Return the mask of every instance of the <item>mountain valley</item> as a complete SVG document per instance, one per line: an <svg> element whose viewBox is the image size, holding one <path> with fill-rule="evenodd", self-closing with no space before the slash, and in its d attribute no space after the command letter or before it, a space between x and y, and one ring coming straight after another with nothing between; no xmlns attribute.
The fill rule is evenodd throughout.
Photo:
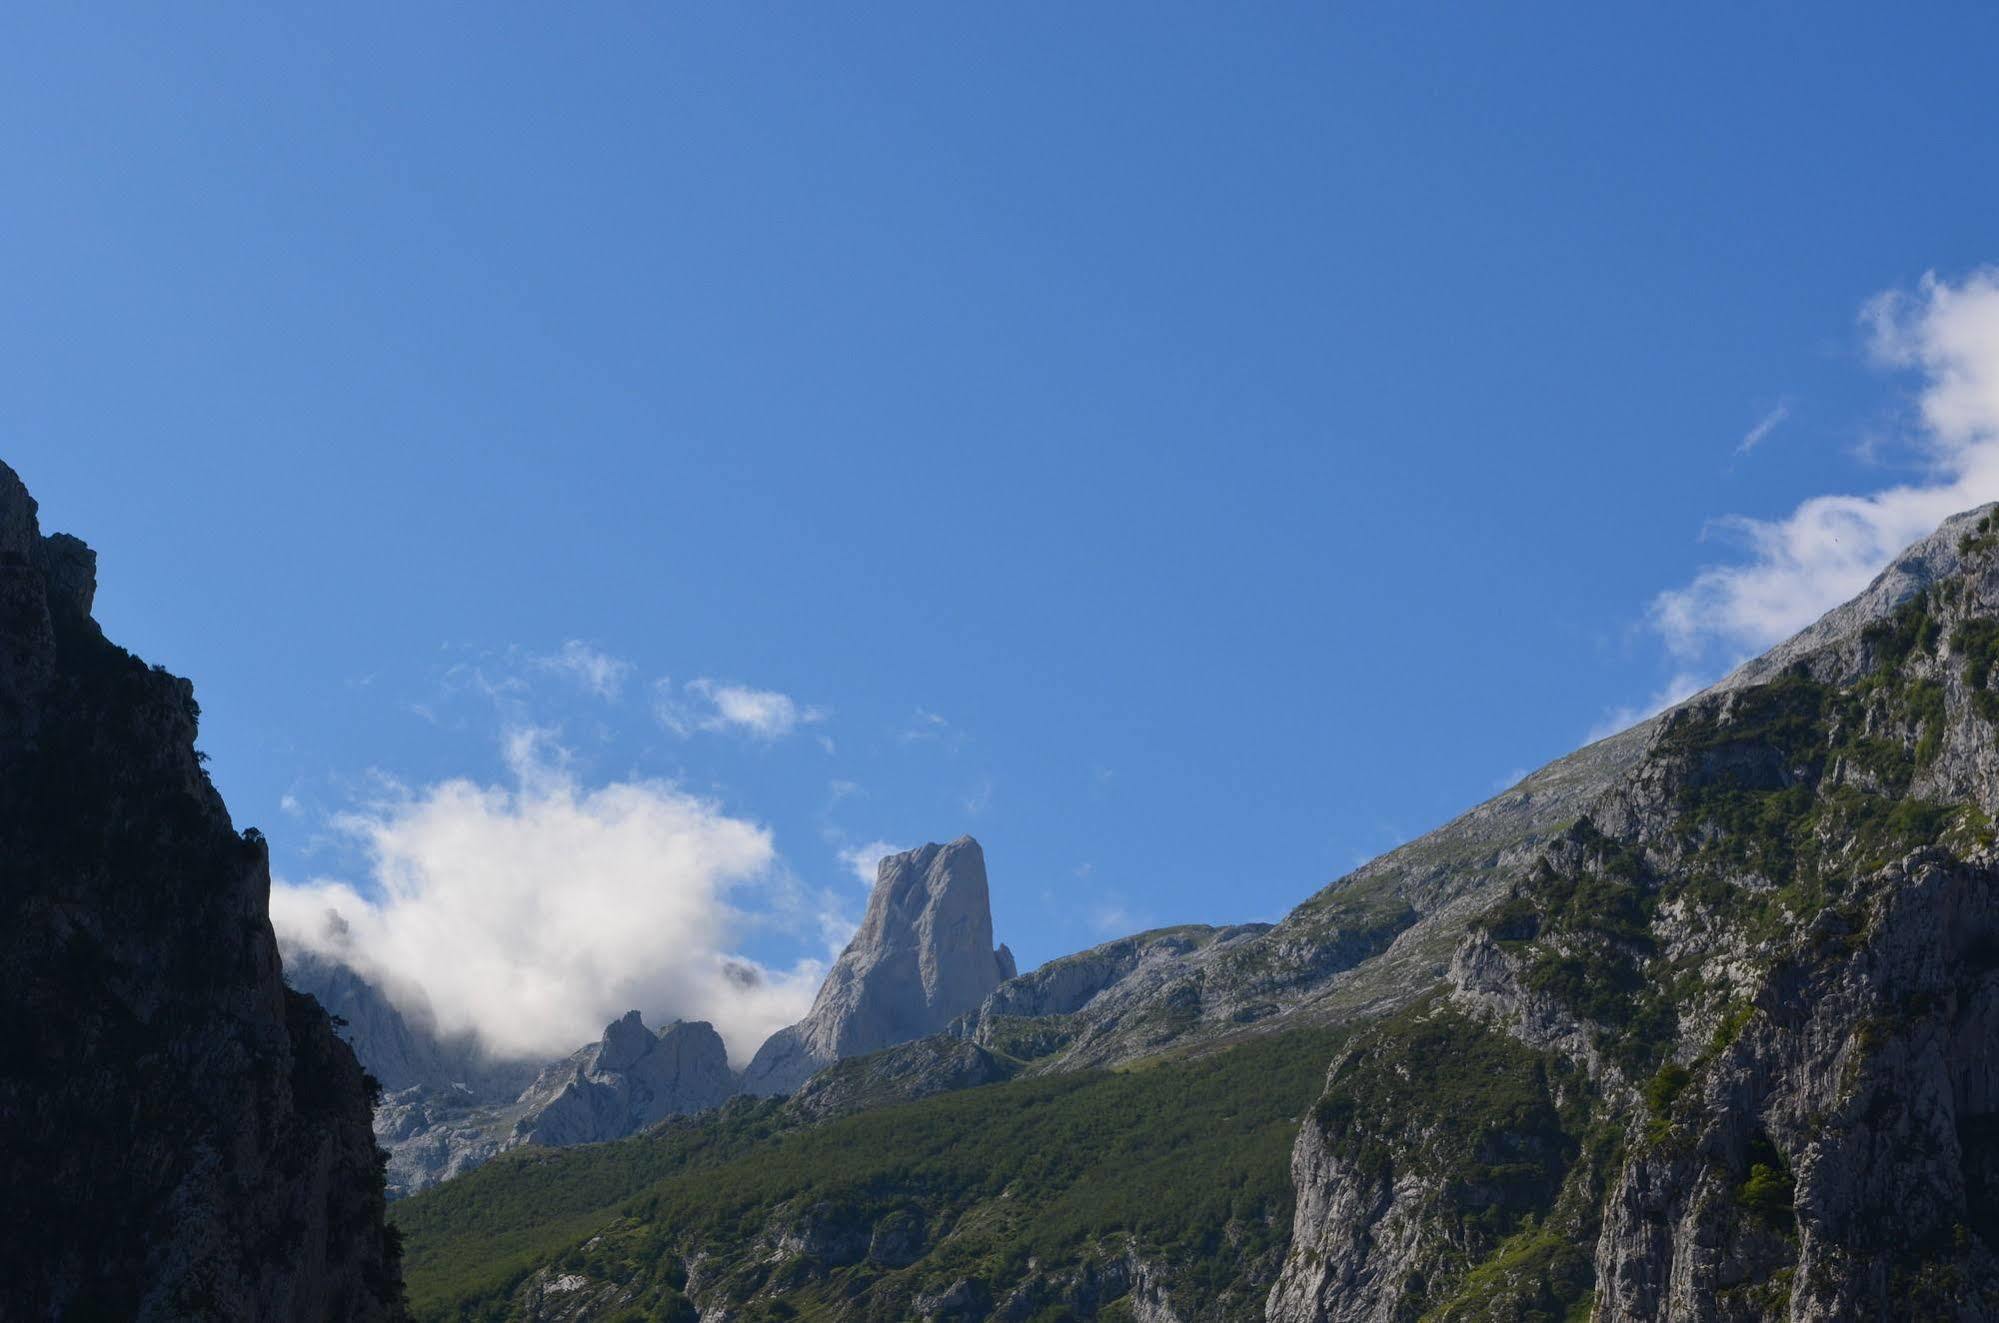
<svg viewBox="0 0 1999 1323"><path fill-rule="evenodd" d="M745 1099L599 1149L515 1156L400 1206L422 1316L442 1318L1065 1318L1338 1320L1555 1319L1986 1317L1999 1310L1999 1264L1990 1248L1999 1100L1989 1049L1999 1028L1999 904L1991 899L1999 793L1999 511L1960 515L1897 559L1865 595L1692 700L1548 767L1461 818L1340 880L1273 926L1169 929L1118 940L1004 981L939 1034L839 1062L782 1102Z"/></svg>

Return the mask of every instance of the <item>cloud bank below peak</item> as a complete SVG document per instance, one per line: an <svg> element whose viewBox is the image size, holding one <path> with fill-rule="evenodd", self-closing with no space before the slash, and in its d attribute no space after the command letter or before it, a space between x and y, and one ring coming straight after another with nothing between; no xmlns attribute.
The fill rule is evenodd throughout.
<svg viewBox="0 0 1999 1323"><path fill-rule="evenodd" d="M737 944L754 924L788 921L810 928L828 918L788 880L768 830L663 780L627 780L591 787L581 784L543 731L511 731L506 743L511 784L485 785L461 777L414 791L404 789L335 819L335 827L361 846L373 877L367 890L337 879L273 883L270 910L281 941L347 962L399 999L421 994L444 1033L470 1031L496 1056L540 1058L559 1056L599 1036L605 1023L636 1006L655 1027L676 1017L714 1023L740 1065L770 1032L803 1016L824 973L823 961L806 957L787 969L770 969L738 953Z"/></svg>

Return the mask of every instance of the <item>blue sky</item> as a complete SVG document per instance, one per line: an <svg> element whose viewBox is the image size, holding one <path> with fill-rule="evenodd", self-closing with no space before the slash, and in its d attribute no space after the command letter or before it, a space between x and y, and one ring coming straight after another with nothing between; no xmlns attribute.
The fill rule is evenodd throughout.
<svg viewBox="0 0 1999 1323"><path fill-rule="evenodd" d="M430 895L443 856L487 858L456 904L504 872L542 954L520 957L497 926L466 964L533 974L575 954L550 1037L628 993L659 1014L710 1011L729 983L661 983L655 965L740 957L770 994L735 1036L787 1014L866 898L843 853L974 832L988 848L997 928L1027 965L1148 924L1274 918L1322 884L1789 628L1943 508L1999 494L1982 365L1999 360L1988 263L1999 259L1989 7L1840 5L1484 7L871 5L441 9L10 6L0 17L0 451L42 500L45 525L83 534L103 557L98 616L118 641L197 680L212 768L240 824L264 827L286 883ZM412 977L465 926L449 906L391 934ZM558 940L631 902L638 932ZM562 874L564 857L606 870L601 888Z"/></svg>

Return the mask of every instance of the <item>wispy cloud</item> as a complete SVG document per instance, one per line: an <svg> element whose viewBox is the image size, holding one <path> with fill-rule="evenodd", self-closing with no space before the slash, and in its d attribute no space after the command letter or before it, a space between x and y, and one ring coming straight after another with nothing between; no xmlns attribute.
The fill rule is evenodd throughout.
<svg viewBox="0 0 1999 1323"><path fill-rule="evenodd" d="M827 716L822 709L802 704L782 692L714 681L700 676L676 688L671 680L662 678L654 686L654 714L662 726L683 737L698 731L742 733L765 742L784 738L801 727L822 722Z"/></svg>
<svg viewBox="0 0 1999 1323"><path fill-rule="evenodd" d="M898 738L906 743L944 739L951 730L951 723L940 714L918 707L910 721L899 733Z"/></svg>
<svg viewBox="0 0 1999 1323"><path fill-rule="evenodd" d="M1789 401L1781 401L1768 412L1742 437L1735 451L1737 457L1747 456L1768 438L1790 415Z"/></svg>
<svg viewBox="0 0 1999 1323"><path fill-rule="evenodd" d="M613 702L620 698L625 682L634 668L632 663L604 652L580 640L571 639L565 642L556 653L530 657L529 664L535 669L562 675L596 697Z"/></svg>
<svg viewBox="0 0 1999 1323"><path fill-rule="evenodd" d="M1661 592L1650 605L1649 622L1683 667L1715 672L1788 636L1862 589L1895 554L1959 511L1999 497L1999 268L1986 268L1954 281L1927 274L1913 290L1885 292L1868 301L1860 317L1876 362L1917 376L1916 418L1910 434L1923 470L1921 478L1862 495L1816 495L1778 519L1727 517L1714 526L1738 539L1745 554L1739 559L1702 568L1687 585Z"/></svg>

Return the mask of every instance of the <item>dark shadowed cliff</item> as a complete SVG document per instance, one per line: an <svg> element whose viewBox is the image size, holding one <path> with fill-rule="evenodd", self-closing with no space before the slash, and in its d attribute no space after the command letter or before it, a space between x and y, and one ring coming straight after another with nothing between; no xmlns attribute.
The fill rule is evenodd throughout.
<svg viewBox="0 0 1999 1323"><path fill-rule="evenodd" d="M269 865L261 836L236 831L194 748L198 714L191 685L111 644L90 617L96 557L75 537L40 535L35 504L13 471L0 464L0 990L0 1318L374 1320L400 1316L400 1263L383 1220L382 1183L370 1126L370 1084L316 1002L285 987L267 911Z"/></svg>

